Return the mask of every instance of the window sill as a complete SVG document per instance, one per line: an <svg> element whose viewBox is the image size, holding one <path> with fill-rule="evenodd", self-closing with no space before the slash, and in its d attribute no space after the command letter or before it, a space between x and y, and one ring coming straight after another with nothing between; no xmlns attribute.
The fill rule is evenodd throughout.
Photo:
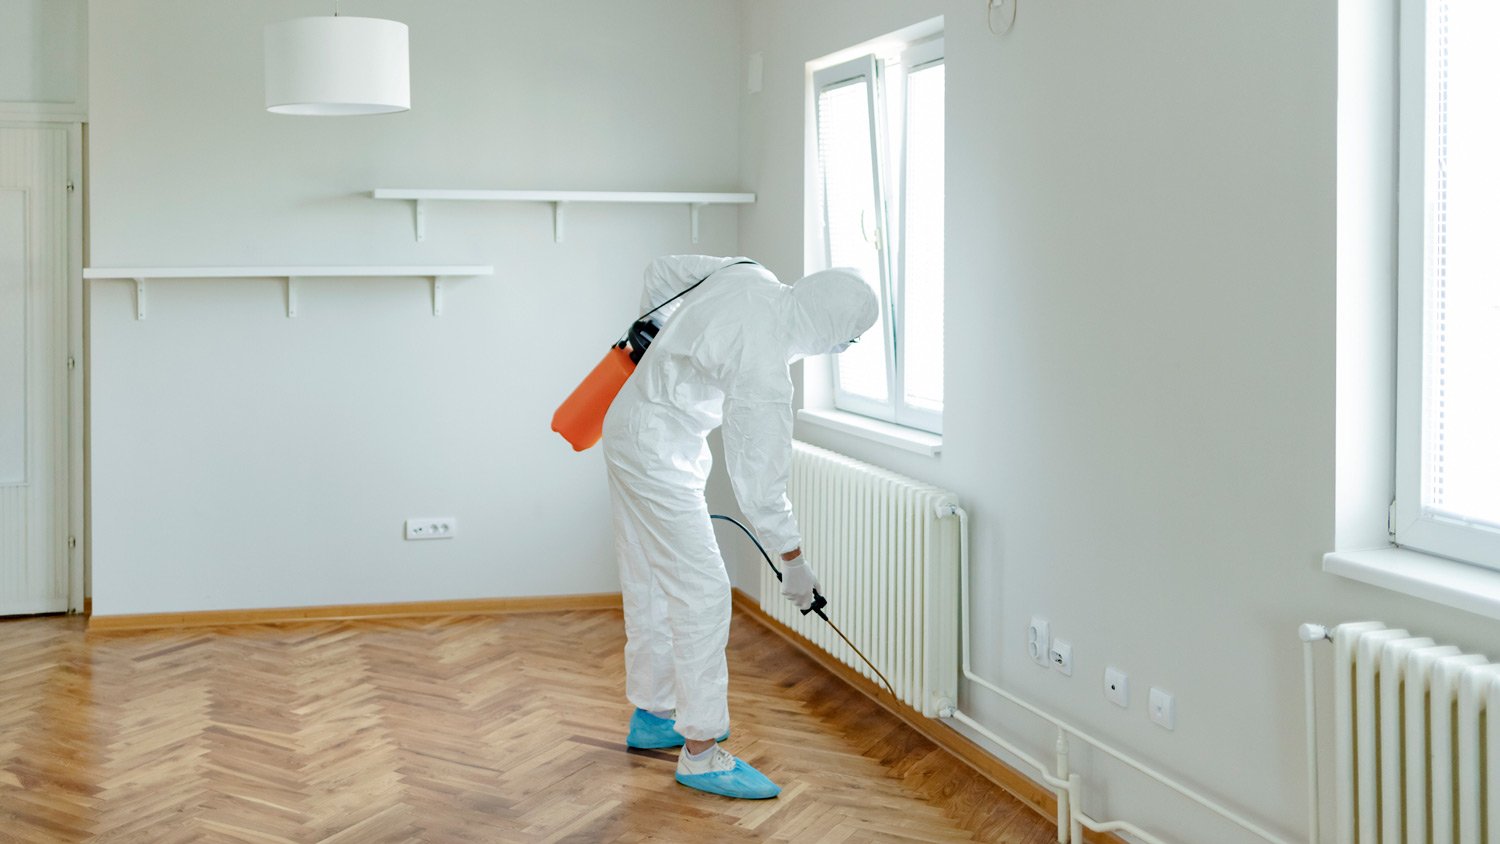
<svg viewBox="0 0 1500 844"><path fill-rule="evenodd" d="M851 435L926 456L935 456L941 452L942 436L834 409L813 409L803 408L796 413L798 421L821 428Z"/></svg>
<svg viewBox="0 0 1500 844"><path fill-rule="evenodd" d="M1494 619L1500 619L1500 571L1454 561L1398 547L1389 547L1373 550L1331 552L1323 557L1323 571Z"/></svg>

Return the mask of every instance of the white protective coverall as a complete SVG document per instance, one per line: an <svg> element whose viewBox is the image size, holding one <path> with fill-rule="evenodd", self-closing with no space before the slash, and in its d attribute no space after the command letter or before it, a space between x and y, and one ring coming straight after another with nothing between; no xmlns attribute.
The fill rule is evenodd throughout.
<svg viewBox="0 0 1500 844"><path fill-rule="evenodd" d="M731 614L730 584L711 525L704 493L712 462L707 435L722 422L725 463L738 504L768 552L785 553L801 546L801 537L786 492L792 456L792 383L788 364L807 355L827 354L859 336L876 322L879 302L870 287L854 270L827 270L786 286L762 266L738 258L672 256L655 259L646 269L641 311L661 304L711 272L713 277L652 317L664 326L612 404L604 422L603 441L610 486L626 628L627 697L637 708L657 712L676 709L676 731L689 740L714 740L728 729L726 648Z"/></svg>

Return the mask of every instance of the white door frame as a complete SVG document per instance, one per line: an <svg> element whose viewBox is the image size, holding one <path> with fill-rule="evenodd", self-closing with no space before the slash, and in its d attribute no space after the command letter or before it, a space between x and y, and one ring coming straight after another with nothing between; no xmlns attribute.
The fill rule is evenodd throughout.
<svg viewBox="0 0 1500 844"><path fill-rule="evenodd" d="M88 587L86 572L89 534L85 506L87 486L85 447L87 423L85 389L85 294L82 276L84 261L84 123L75 121L68 126L69 162L68 245L68 371L69 398L68 409L68 539L66 543L69 575L68 612L83 613Z"/></svg>
<svg viewBox="0 0 1500 844"><path fill-rule="evenodd" d="M67 205L68 277L65 301L68 311L67 360L61 364L68 367L68 403L65 418L56 421L59 442L66 442L67 448L61 451L65 465L56 469L67 488L67 510L61 522L67 527L61 545L66 555L68 575L67 611L71 613L84 611L86 594L85 567L87 548L85 450L86 425L84 383L86 360L84 356L85 318L83 279L84 245L83 125L82 121L30 120L0 117L0 127L16 129L66 129L68 142L68 201Z"/></svg>

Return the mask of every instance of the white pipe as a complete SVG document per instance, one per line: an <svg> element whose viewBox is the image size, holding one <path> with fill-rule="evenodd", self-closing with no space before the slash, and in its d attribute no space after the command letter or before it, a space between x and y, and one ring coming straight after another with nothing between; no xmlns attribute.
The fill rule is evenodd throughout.
<svg viewBox="0 0 1500 844"><path fill-rule="evenodd" d="M1068 798L1071 817L1066 820L1070 826L1060 828L1058 835L1074 838L1074 844L1082 844L1081 832L1076 831L1081 827L1103 832L1121 831L1140 838L1147 844L1171 844L1125 821L1104 822L1091 818L1079 809L1082 785L1081 776L1072 773L1067 781L1052 775L1045 765L1003 737L995 733L961 711L955 709L949 718L967 726L1036 770L1045 784L1061 790Z"/></svg>
<svg viewBox="0 0 1500 844"><path fill-rule="evenodd" d="M1160 774L1121 751L1055 717L975 674L971 666L969 595L970 565L967 511L954 504L944 514L959 518L960 548L960 604L963 620L961 627L962 672L965 678L1066 732L1266 841L1276 844L1293 844L1288 840L1268 831L1257 824ZM1126 822L1098 822L1084 815L1079 802L1068 781L1050 775L1045 766L955 709L952 717L968 725L1042 773L1044 781L1059 791L1058 800L1069 799L1071 813L1083 826L1096 831L1124 831L1141 838L1152 844L1167 844Z"/></svg>
<svg viewBox="0 0 1500 844"><path fill-rule="evenodd" d="M1081 809L1082 776L1077 774L1072 774L1068 776L1070 797L1075 795L1079 798L1074 808L1069 815L1069 836L1080 843L1084 840L1082 831L1084 815Z"/></svg>
<svg viewBox="0 0 1500 844"><path fill-rule="evenodd" d="M1299 631L1302 642L1303 660L1307 778L1309 816L1308 825L1308 844L1320 844L1321 825L1319 808L1318 781L1318 747L1316 727L1316 702L1314 676L1313 644L1328 637L1326 628L1313 624L1303 624Z"/></svg>
<svg viewBox="0 0 1500 844"><path fill-rule="evenodd" d="M960 710L954 710L951 719L963 723L1020 760L1024 763L1040 772L1044 783L1067 794L1068 782L1051 774L1050 769L1044 764L1013 744L1008 740L996 734Z"/></svg>
<svg viewBox="0 0 1500 844"><path fill-rule="evenodd" d="M1060 844L1069 844L1070 840L1079 840L1064 832L1071 816L1069 807L1071 794L1064 792L1059 795L1057 803L1057 823L1059 832L1057 837ZM1056 743L1057 767L1057 774L1060 779L1067 779L1071 783L1069 753L1069 746L1065 732L1058 728Z"/></svg>

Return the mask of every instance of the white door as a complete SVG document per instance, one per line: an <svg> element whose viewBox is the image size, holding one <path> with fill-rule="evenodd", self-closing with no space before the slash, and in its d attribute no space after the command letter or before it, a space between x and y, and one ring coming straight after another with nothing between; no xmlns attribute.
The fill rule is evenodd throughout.
<svg viewBox="0 0 1500 844"><path fill-rule="evenodd" d="M69 495L69 247L69 128L0 128L0 616L70 610Z"/></svg>

